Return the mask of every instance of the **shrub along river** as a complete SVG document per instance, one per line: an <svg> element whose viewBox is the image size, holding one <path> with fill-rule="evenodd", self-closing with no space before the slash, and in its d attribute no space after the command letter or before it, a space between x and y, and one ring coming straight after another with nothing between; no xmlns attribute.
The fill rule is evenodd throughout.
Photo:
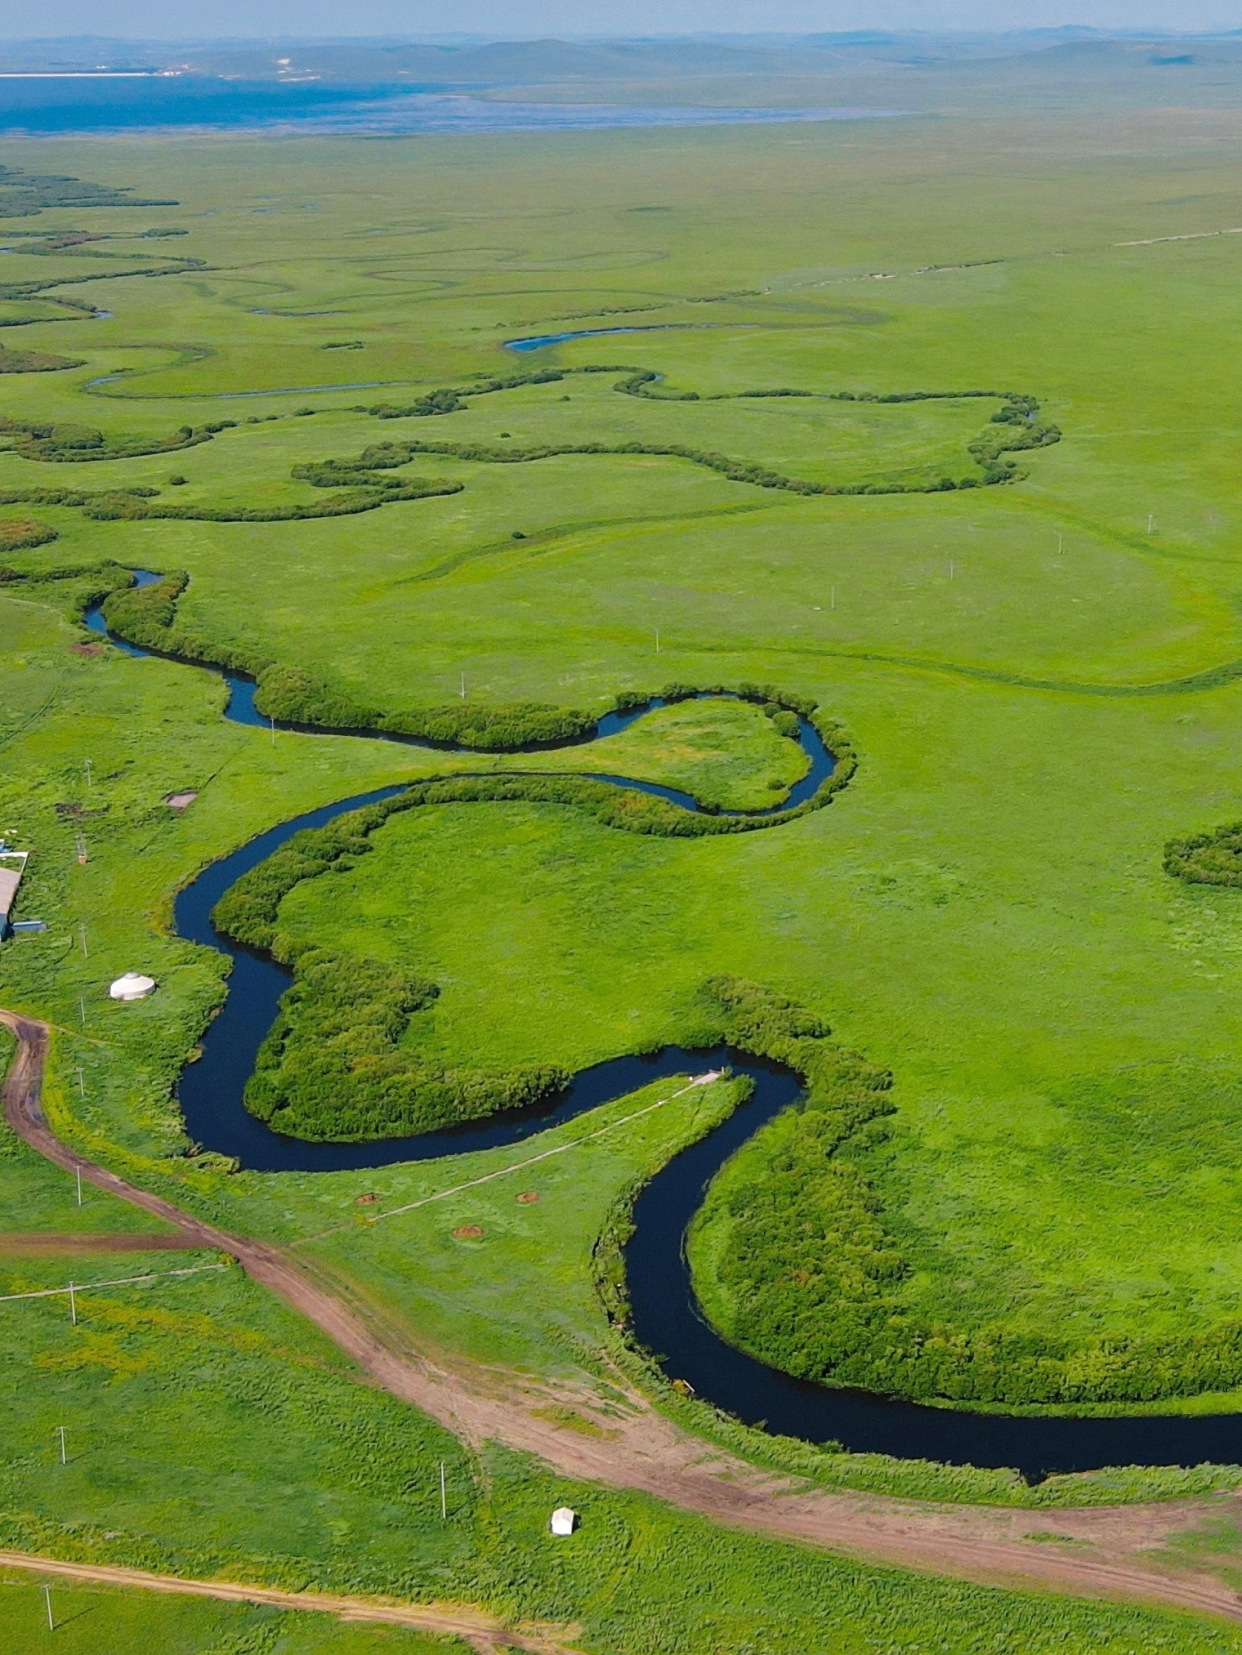
<svg viewBox="0 0 1242 1655"><path fill-rule="evenodd" d="M401 791L391 787L347 798L282 823L206 869L175 899L175 923L180 936L228 954L233 963L225 1005L204 1035L201 1059L184 1070L178 1093L189 1136L208 1148L262 1173L348 1171L514 1144L658 1079L726 1066L752 1079L753 1095L704 1138L674 1156L638 1196L626 1261L634 1333L668 1375L688 1382L701 1399L768 1431L819 1443L834 1441L851 1451L1018 1470L1029 1479L1113 1465L1242 1464L1242 1415L1033 1416L939 1408L798 1380L729 1346L708 1323L696 1300L685 1254L685 1232L713 1176L742 1143L801 1095L800 1077L783 1066L725 1046L693 1051L669 1045L654 1055L619 1057L581 1072L563 1092L529 1108L420 1135L361 1143L318 1143L282 1136L244 1109L244 1091L291 974L268 956L245 949L214 930L210 912L227 889L296 833ZM801 719L799 739L810 760L809 772L774 812L803 802L830 776L834 762L812 724ZM268 727L254 706L254 683L223 671L231 692L225 715L233 721ZM689 811L700 807L688 793L609 775L595 779L656 794ZM653 704L602 718L592 739L615 733L652 709ZM85 614L86 624L134 656L150 654L108 633L100 605ZM161 578L141 570L140 585Z"/></svg>

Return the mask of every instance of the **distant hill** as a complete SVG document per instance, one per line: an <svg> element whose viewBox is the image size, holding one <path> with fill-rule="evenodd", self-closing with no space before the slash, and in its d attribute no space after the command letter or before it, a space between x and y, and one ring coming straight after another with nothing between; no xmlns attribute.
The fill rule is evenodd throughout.
<svg viewBox="0 0 1242 1655"><path fill-rule="evenodd" d="M122 42L101 37L0 43L0 69L10 74L98 71L176 71L185 96L213 101L244 87L303 87L307 96L330 102L352 89L462 90L495 101L770 108L872 107L911 110L1028 110L1086 100L1098 107L1156 107L1173 102L1208 107L1236 105L1242 86L1242 31L1212 37L1105 32L1069 27L1004 33L906 33L868 30L793 37L766 35L604 40L570 39L420 41L405 39L168 42ZM0 83L0 108L24 107L34 93L15 80Z"/></svg>

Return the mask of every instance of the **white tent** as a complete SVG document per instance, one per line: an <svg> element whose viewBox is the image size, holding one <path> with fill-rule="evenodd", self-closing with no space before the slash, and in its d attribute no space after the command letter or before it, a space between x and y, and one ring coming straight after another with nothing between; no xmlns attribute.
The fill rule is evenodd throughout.
<svg viewBox="0 0 1242 1655"><path fill-rule="evenodd" d="M551 1532L555 1535L569 1535L573 1533L577 1524L577 1513L570 1508L562 1507L556 1509L551 1516L550 1525Z"/></svg>
<svg viewBox="0 0 1242 1655"><path fill-rule="evenodd" d="M145 998L155 989L156 983L152 978L138 973L127 973L110 984L109 994L112 999L120 1001L133 1001Z"/></svg>

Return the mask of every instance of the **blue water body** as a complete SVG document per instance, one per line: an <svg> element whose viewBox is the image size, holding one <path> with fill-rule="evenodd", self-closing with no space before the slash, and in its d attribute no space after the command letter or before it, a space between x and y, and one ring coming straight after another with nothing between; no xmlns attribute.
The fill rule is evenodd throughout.
<svg viewBox="0 0 1242 1655"><path fill-rule="evenodd" d="M580 1072L565 1090L529 1108L434 1132L362 1143L314 1143L281 1135L245 1110L244 1091L291 976L269 956L246 949L216 931L210 917L223 892L297 833L402 791L391 786L328 804L277 826L206 869L175 898L174 923L180 936L228 954L232 963L226 1003L203 1037L201 1058L184 1069L177 1092L188 1132L195 1141L260 1173L360 1170L516 1144L662 1078L727 1068L751 1081L751 1095L725 1121L671 1159L639 1194L625 1258L634 1334L670 1377L687 1381L700 1397L749 1424L816 1443L837 1442L851 1451L1018 1470L1029 1479L1119 1465L1242 1464L1242 1414L1089 1418L1061 1415L1034 1417L952 1410L806 1382L767 1366L727 1344L709 1324L695 1296L685 1252L686 1231L717 1171L755 1132L801 1096L800 1078L784 1066L723 1045L698 1051L669 1046L654 1054L619 1057ZM830 773L832 758L804 720L799 732L812 769L783 806L795 803ZM254 684L224 673L231 687L227 717L245 724L266 724L253 707ZM652 703L602 717L589 740L617 733L652 710ZM688 809L700 808L691 795L619 777L600 776L615 785L652 792ZM98 605L85 618L92 631L110 637ZM131 655L150 654L115 637L111 640ZM143 570L139 585L160 577Z"/></svg>
<svg viewBox="0 0 1242 1655"><path fill-rule="evenodd" d="M528 353L577 339L619 334L628 334L672 330L693 324L657 324L648 326L634 325L588 329L512 339L504 342L505 348L518 353Z"/></svg>
<svg viewBox="0 0 1242 1655"><path fill-rule="evenodd" d="M41 77L0 80L0 132L55 134L160 130L194 127L214 129L285 129L344 133L505 132L752 123L836 121L895 117L903 112L884 109L722 109L691 107L647 108L597 104L577 105L493 102L439 85L249 81L203 76L152 76L125 78Z"/></svg>

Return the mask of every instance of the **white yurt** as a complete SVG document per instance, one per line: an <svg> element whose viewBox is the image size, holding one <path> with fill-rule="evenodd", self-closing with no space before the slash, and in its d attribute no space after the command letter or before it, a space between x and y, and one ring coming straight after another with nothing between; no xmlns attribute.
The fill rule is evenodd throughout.
<svg viewBox="0 0 1242 1655"><path fill-rule="evenodd" d="M566 1507L556 1508L551 1517L550 1524L551 1532L555 1535L571 1535L575 1530L577 1523L577 1514L573 1509Z"/></svg>
<svg viewBox="0 0 1242 1655"><path fill-rule="evenodd" d="M109 993L112 999L120 1001L134 1001L146 998L156 987L155 981L148 976L137 973L127 973L111 983Z"/></svg>

